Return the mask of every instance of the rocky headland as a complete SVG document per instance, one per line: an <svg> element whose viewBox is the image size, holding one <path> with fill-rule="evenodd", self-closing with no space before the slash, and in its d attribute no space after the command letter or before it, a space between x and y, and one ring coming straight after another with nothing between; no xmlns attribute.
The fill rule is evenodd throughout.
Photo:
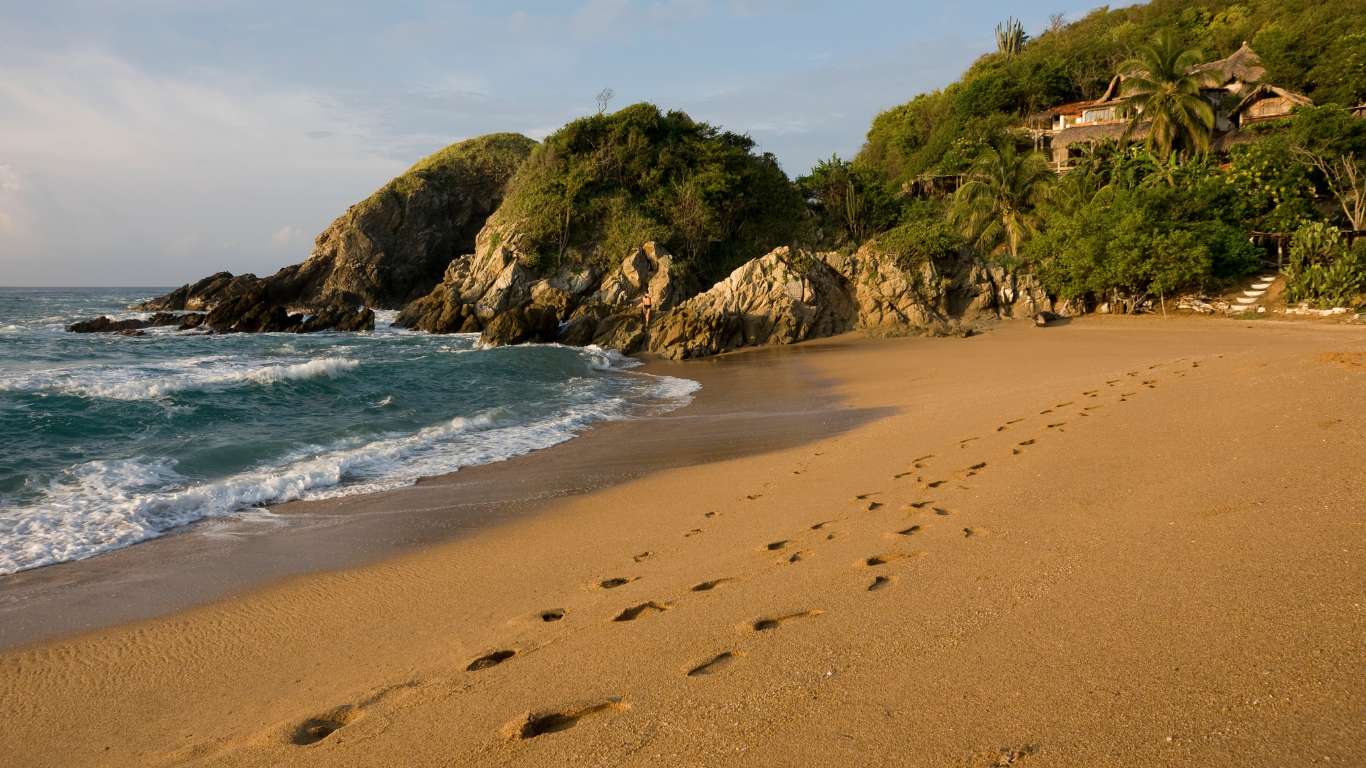
<svg viewBox="0 0 1366 768"><path fill-rule="evenodd" d="M454 257L474 250L476 238L490 215L501 205L508 181L536 144L520 134L488 135L452 145L418 163L365 200L351 207L318 236L310 258L265 278L221 272L135 307L155 311L207 311L206 325L216 332L262 332L372 329L374 309L398 309L430 291Z"/></svg>

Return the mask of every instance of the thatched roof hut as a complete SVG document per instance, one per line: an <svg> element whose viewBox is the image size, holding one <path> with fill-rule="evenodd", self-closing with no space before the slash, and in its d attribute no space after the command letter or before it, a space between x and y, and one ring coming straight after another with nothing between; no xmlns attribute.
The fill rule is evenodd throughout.
<svg viewBox="0 0 1366 768"><path fill-rule="evenodd" d="M1298 106L1313 106L1313 101L1304 96L1267 84L1260 84L1248 93L1237 106L1229 113L1229 119L1239 124L1246 124L1283 118L1291 115L1294 108Z"/></svg>
<svg viewBox="0 0 1366 768"><path fill-rule="evenodd" d="M1241 85L1255 82L1267 73L1261 64L1259 55L1244 42L1237 51L1224 59L1190 67L1187 71L1191 73L1204 71L1213 72L1221 78L1219 86L1234 92L1239 91Z"/></svg>

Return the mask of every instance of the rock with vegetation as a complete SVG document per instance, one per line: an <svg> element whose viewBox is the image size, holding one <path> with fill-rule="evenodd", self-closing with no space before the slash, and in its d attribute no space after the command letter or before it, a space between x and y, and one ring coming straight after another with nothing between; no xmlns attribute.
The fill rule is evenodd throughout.
<svg viewBox="0 0 1366 768"><path fill-rule="evenodd" d="M363 313L375 309L398 309L433 290L454 258L475 250L476 239L488 218L502 202L509 178L530 154L536 142L516 134L494 134L452 145L422 160L362 202L355 205L317 237L313 253L304 263L288 267L265 279L221 273L140 305L148 309L203 309L217 313L219 319L210 325L242 331L281 329L289 312L315 312L310 330L317 330L325 318L347 318L347 325L364 325Z"/></svg>
<svg viewBox="0 0 1366 768"><path fill-rule="evenodd" d="M857 319L857 310L844 277L825 262L831 256L781 247L762 257L744 264L711 289L688 300L658 320L650 331L649 350L671 359L684 359L704 356L748 346L791 343L838 334L852 329Z"/></svg>

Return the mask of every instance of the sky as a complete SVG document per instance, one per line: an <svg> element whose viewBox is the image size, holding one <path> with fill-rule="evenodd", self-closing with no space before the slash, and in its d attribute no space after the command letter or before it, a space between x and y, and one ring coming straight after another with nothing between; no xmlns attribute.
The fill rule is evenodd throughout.
<svg viewBox="0 0 1366 768"><path fill-rule="evenodd" d="M615 91L610 110L645 101L751 137L794 178L830 155L853 156L876 113L955 80L977 57L995 49L994 28L1013 13L1035 36L1047 26L1050 12L1080 18L1091 6L1071 0L917 0L913 2L786 0L547 0L540 2L389 2L253 0L0 0L0 286L175 286L224 270L265 275L307 258L316 235L348 208L426 155L451 143L491 132L515 131L539 140L569 121L597 111L595 97L606 86Z"/></svg>

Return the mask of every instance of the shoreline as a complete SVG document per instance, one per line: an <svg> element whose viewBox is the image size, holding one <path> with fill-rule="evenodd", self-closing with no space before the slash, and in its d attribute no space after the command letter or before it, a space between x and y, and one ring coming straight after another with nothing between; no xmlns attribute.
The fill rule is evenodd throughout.
<svg viewBox="0 0 1366 768"><path fill-rule="evenodd" d="M256 590L283 579L359 567L475 535L497 525L535 515L564 498L632 480L660 470L760 453L815 439L826 430L844 430L871 416L848 412L829 391L832 383L810 371L796 371L797 381L771 398L759 396L756 370L806 353L805 346L745 349L722 356L683 363L647 358L644 365L621 372L689 378L703 384L688 404L663 414L602 422L567 441L508 459L429 477L395 489L265 506L272 519L252 512L200 520L152 539L90 557L0 576L0 651L133 621L149 619ZM812 344L841 344L840 337Z"/></svg>
<svg viewBox="0 0 1366 768"><path fill-rule="evenodd" d="M358 766L379 764L538 765L996 765L1021 761L1046 766L1355 763L1366 743L1366 672L1359 664L1366 628L1366 522L1358 490L1366 484L1366 402L1360 396L1366 340L1358 327L1085 317L1053 329L1003 325L969 339L843 339L798 347L755 379L779 387L787 370L807 369L848 412L878 416L807 443L701 464L684 464L551 502L539 513L351 569L307 574L170 615L0 651L0 765Z"/></svg>

